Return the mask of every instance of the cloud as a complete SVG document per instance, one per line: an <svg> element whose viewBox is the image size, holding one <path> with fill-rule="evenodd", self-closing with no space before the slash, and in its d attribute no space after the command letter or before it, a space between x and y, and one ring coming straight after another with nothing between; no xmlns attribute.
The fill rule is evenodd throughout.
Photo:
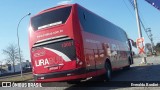
<svg viewBox="0 0 160 90"><path fill-rule="evenodd" d="M61 1L56 4L61 5L72 3L71 2L73 1L71 0L64 0L66 1Z"/></svg>

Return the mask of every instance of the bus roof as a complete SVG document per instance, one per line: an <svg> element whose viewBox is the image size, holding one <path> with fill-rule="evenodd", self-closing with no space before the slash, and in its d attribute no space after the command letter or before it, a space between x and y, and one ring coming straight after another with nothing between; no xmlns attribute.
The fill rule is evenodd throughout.
<svg viewBox="0 0 160 90"><path fill-rule="evenodd" d="M118 26L104 18L95 13L94 13L91 11L76 3L74 4L69 4L59 5L46 9L41 11L37 14L33 16L32 17L36 16L40 14L42 14L46 12L51 11L57 9L66 7L70 6L74 6L75 5L79 6L84 9L87 10L87 11L92 13L93 14L94 14L99 17L111 23L122 30L123 31L125 32L122 28Z"/></svg>
<svg viewBox="0 0 160 90"><path fill-rule="evenodd" d="M67 4L63 5L60 5L46 9L38 13L38 14L42 14L42 13L46 12L57 9L66 7L76 5L74 4Z"/></svg>
<svg viewBox="0 0 160 90"><path fill-rule="evenodd" d="M32 18L40 14L42 14L46 12L51 11L57 9L66 7L76 5L77 3L73 4L69 4L59 5L46 9L43 10L36 14L31 17Z"/></svg>

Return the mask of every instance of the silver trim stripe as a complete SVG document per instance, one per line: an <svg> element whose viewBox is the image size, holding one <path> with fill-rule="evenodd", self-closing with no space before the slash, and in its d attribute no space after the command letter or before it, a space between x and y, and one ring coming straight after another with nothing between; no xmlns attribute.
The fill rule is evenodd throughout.
<svg viewBox="0 0 160 90"><path fill-rule="evenodd" d="M60 35L62 36L58 36L45 39L37 41L36 43L38 43L50 40L55 39L66 37L68 36L64 35Z"/></svg>
<svg viewBox="0 0 160 90"><path fill-rule="evenodd" d="M38 43L32 46L35 47L47 44L56 42L66 40L72 39L68 37L65 38L57 39L56 40L48 41L40 43Z"/></svg>

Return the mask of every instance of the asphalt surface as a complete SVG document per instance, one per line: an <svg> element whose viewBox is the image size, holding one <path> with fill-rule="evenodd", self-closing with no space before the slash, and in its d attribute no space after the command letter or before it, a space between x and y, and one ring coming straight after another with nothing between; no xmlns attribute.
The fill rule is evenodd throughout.
<svg viewBox="0 0 160 90"><path fill-rule="evenodd" d="M133 81L141 81L139 82L146 81L152 81L156 83L156 81L160 81L160 56L156 57L147 57L147 65L143 64L140 64L141 60L142 61L140 58L136 58L134 59L134 63L129 70L119 70L114 72L112 76L111 84L115 86L111 87L107 86L109 85L108 82L102 81L98 81L101 80L101 77L97 77L81 83L79 84L68 84L65 82L47 83L41 85L44 86L51 86L49 87L45 87L39 88L41 87L35 88L0 88L0 90L18 90L36 90L34 89L41 90L109 90L115 89L113 90L144 90L142 89L149 90L159 90L160 88L160 87L130 87L128 84L128 87L120 87L115 85L125 85L123 84L129 82L138 83Z"/></svg>
<svg viewBox="0 0 160 90"><path fill-rule="evenodd" d="M0 81L2 81L2 79L14 77L21 76L21 74L15 74L15 75L3 76L0 77ZM28 73L23 73L23 75L29 75L33 73L31 72L26 72Z"/></svg>

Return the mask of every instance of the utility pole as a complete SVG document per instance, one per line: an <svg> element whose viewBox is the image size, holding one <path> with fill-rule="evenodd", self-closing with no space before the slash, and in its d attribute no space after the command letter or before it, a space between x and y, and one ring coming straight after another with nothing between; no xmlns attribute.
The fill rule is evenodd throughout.
<svg viewBox="0 0 160 90"><path fill-rule="evenodd" d="M21 57L21 53L19 52L21 52L20 48L19 39L19 32L18 34L19 26L20 24L23 19L28 16L32 14L30 13L27 14L21 18L19 22L18 21L17 29L17 33L18 45L18 49L20 62L20 66L21 74L21 79L23 76L22 63Z"/></svg>
<svg viewBox="0 0 160 90"><path fill-rule="evenodd" d="M140 23L139 14L138 9L137 0L134 0L134 6L136 15L136 19L138 28L138 34L139 38L142 38L142 33ZM140 62L146 64L147 63L145 55L143 54L142 58L142 62ZM143 41L142 43L142 47L144 47Z"/></svg>
<svg viewBox="0 0 160 90"><path fill-rule="evenodd" d="M146 31L149 35L149 38L151 42L152 51L152 55L154 51L154 44L153 39L153 35L151 31L151 28L147 28Z"/></svg>

